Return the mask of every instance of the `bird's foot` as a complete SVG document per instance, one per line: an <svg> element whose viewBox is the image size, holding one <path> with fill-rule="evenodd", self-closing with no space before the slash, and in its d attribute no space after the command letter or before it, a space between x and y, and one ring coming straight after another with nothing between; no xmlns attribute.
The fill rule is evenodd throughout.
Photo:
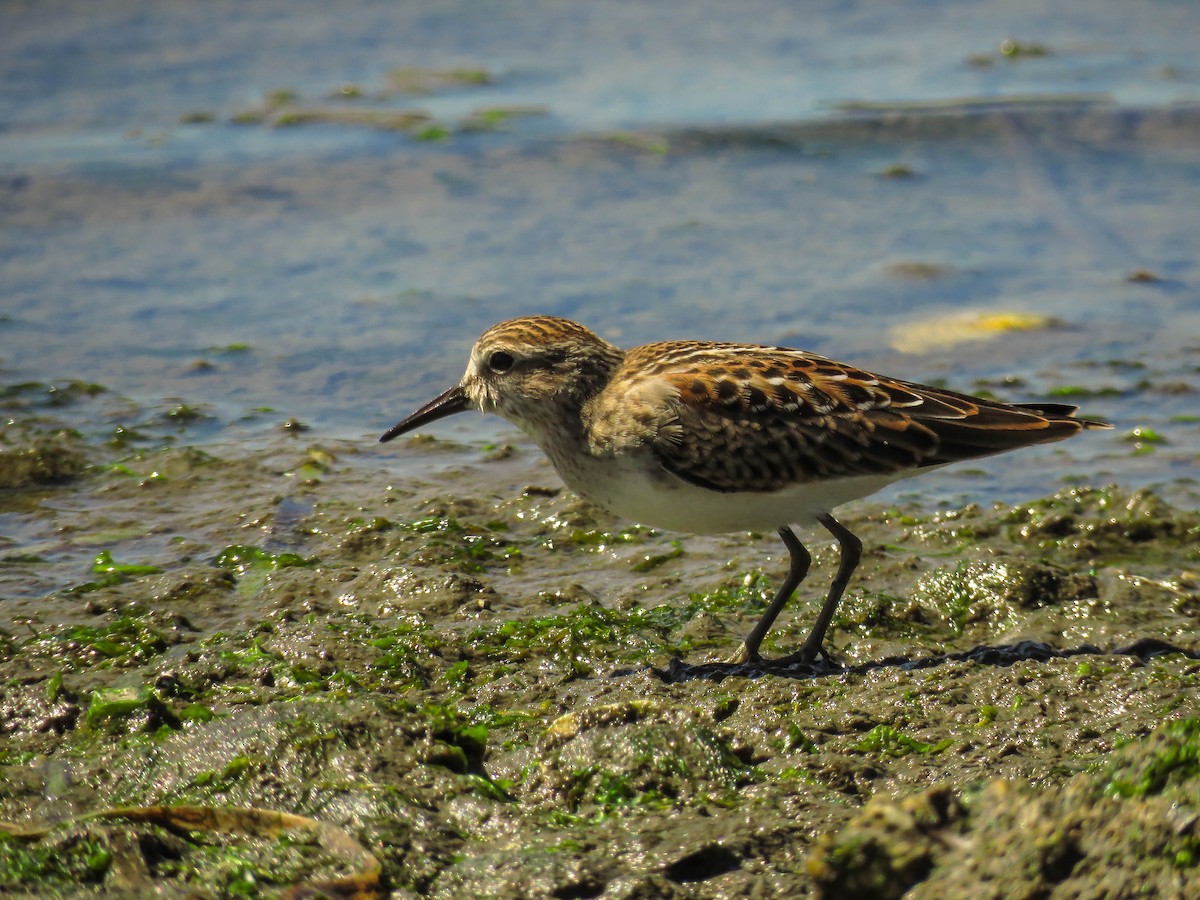
<svg viewBox="0 0 1200 900"><path fill-rule="evenodd" d="M744 641L735 653L723 661L726 665L742 665L761 662L762 658L757 650L751 650Z"/></svg>
<svg viewBox="0 0 1200 900"><path fill-rule="evenodd" d="M832 666L833 661L829 654L822 645L810 646L806 644L797 652L769 661L773 665L781 666L802 665L812 665L820 661Z"/></svg>
<svg viewBox="0 0 1200 900"><path fill-rule="evenodd" d="M734 654L721 661L724 665L738 666L747 665L759 665L769 667L785 667L795 665L812 665L820 662L826 665L835 665L832 658L822 645L811 647L807 644L795 653L776 658L764 658L757 649L752 650L743 642Z"/></svg>

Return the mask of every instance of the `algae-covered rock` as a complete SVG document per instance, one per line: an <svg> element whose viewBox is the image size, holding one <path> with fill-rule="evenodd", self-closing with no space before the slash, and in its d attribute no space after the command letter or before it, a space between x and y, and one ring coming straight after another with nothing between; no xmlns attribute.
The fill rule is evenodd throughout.
<svg viewBox="0 0 1200 900"><path fill-rule="evenodd" d="M754 751L703 713L633 700L572 712L553 723L544 736L540 763L527 788L569 815L586 818L640 807L664 809L680 801L701 802L724 798L757 777L750 761Z"/></svg>
<svg viewBox="0 0 1200 900"><path fill-rule="evenodd" d="M961 795L940 786L900 801L873 800L841 830L822 835L807 867L824 897L897 898L1125 897L1130 896L1187 897L1200 892L1200 719L1190 718L1166 723L1146 739L1128 744L1105 769L1048 786L1000 779Z"/></svg>
<svg viewBox="0 0 1200 900"><path fill-rule="evenodd" d="M943 621L959 633L965 632L973 625L981 625L998 632L1018 621L1029 610L1097 596L1096 579L1088 574L1073 573L1054 565L1004 556L990 559L963 561L951 567L937 569L919 580L913 590L913 602L927 611L926 618Z"/></svg>
<svg viewBox="0 0 1200 900"><path fill-rule="evenodd" d="M1004 517L1015 537L1041 551L1056 550L1071 559L1085 559L1099 555L1112 558L1135 552L1137 547L1155 542L1168 546L1194 544L1200 536L1200 515L1195 510L1173 507L1161 497L1149 491L1124 491L1111 486L1104 488L1072 488L1043 499L1015 507Z"/></svg>
<svg viewBox="0 0 1200 900"><path fill-rule="evenodd" d="M901 801L871 800L844 829L823 835L808 863L808 871L825 896L862 898L866 900L898 900L913 885L925 878L934 867L939 853L963 827L965 811L955 793L942 785Z"/></svg>
<svg viewBox="0 0 1200 900"><path fill-rule="evenodd" d="M35 484L61 482L77 477L89 466L83 440L69 430L47 430L11 425L0 431L0 489L20 488Z"/></svg>

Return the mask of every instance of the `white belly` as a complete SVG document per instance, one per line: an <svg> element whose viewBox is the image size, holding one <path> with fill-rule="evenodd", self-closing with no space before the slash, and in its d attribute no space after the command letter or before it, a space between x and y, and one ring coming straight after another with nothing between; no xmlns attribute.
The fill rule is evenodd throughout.
<svg viewBox="0 0 1200 900"><path fill-rule="evenodd" d="M797 485L774 492L722 493L691 485L661 470L650 469L626 457L601 459L573 460L569 470L556 466L568 487L588 500L614 514L641 524L668 530L701 534L747 531L770 531L789 524L810 524L817 515L828 513L841 504L871 495L904 475L882 475L860 476Z"/></svg>

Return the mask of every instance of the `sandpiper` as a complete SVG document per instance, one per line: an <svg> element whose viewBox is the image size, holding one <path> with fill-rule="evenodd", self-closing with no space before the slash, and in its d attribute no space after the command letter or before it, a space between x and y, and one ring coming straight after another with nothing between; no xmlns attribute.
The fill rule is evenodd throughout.
<svg viewBox="0 0 1200 900"><path fill-rule="evenodd" d="M621 350L574 321L553 316L530 316L500 322L476 341L463 380L382 434L382 442L470 408L499 414L523 430L544 452L568 487L592 503L616 515L656 528L695 533L777 530L790 554L790 572L730 663L758 663L763 638L808 571L812 557L792 528L817 522L832 534L840 546L840 565L812 630L801 649L770 664L809 663L827 655L822 642L845 588L860 559L862 542L831 515L834 508L929 468L1068 437L1086 429L1112 427L1104 423L1073 418L1077 407L1052 403L1007 404L875 374L804 351L781 347L698 341L669 341Z"/></svg>

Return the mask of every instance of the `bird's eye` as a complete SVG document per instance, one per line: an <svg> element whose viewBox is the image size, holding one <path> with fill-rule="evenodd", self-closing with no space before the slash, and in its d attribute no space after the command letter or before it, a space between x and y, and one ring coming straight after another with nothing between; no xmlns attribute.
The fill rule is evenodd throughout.
<svg viewBox="0 0 1200 900"><path fill-rule="evenodd" d="M514 357L509 353L502 351L496 351L489 356L488 361L488 366L490 370L496 373L505 373L512 369L515 363Z"/></svg>

